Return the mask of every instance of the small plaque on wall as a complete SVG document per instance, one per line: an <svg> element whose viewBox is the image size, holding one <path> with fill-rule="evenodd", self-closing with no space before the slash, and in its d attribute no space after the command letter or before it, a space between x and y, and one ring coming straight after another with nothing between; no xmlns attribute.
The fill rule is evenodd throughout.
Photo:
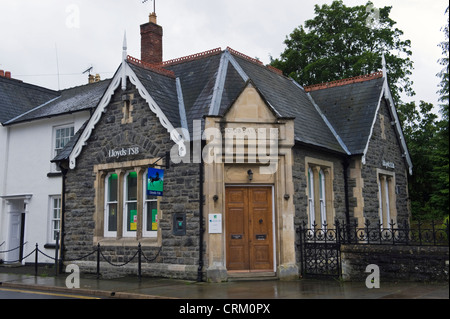
<svg viewBox="0 0 450 319"><path fill-rule="evenodd" d="M208 227L210 235L211 234L218 233L222 233L222 214L209 214L209 219L208 217L209 223L209 227Z"/></svg>

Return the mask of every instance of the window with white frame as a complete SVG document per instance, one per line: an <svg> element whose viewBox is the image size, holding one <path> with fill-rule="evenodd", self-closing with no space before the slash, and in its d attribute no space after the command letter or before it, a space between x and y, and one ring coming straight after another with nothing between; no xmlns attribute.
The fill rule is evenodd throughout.
<svg viewBox="0 0 450 319"><path fill-rule="evenodd" d="M52 156L54 157L58 155L61 151L68 143L74 135L74 128L73 124L68 125L55 127L54 126L53 141L53 152ZM59 171L59 167L55 164L53 164L52 169L52 170L57 171Z"/></svg>
<svg viewBox="0 0 450 319"><path fill-rule="evenodd" d="M60 231L61 211L61 198L58 194L57 196L51 196L50 199L50 232L49 239L51 243L55 242L57 238Z"/></svg>
<svg viewBox="0 0 450 319"><path fill-rule="evenodd" d="M74 135L74 128L73 124L68 126L60 127L55 127L55 137L54 152L54 156L58 155L58 154L68 143Z"/></svg>
<svg viewBox="0 0 450 319"><path fill-rule="evenodd" d="M137 228L138 221L137 199L137 173L133 171L126 174L124 180L125 185L124 188L124 196L123 231L123 237L135 237Z"/></svg>
<svg viewBox="0 0 450 319"><path fill-rule="evenodd" d="M317 165L319 164L308 163L307 178L308 210L308 219L310 228L324 228L324 225L330 225L334 223L334 219L332 199L332 179L330 166L326 166L325 164Z"/></svg>
<svg viewBox="0 0 450 319"><path fill-rule="evenodd" d="M314 174L311 168L309 168L308 171L308 202L309 210L308 208L309 214L309 224L311 229L313 229L316 222L315 211L314 190Z"/></svg>
<svg viewBox="0 0 450 319"><path fill-rule="evenodd" d="M114 173L107 174L105 181L105 204L104 227L104 237L117 237L117 223L118 201L118 175Z"/></svg>
<svg viewBox="0 0 450 319"><path fill-rule="evenodd" d="M380 171L378 173L378 188L379 210L379 220L382 229L390 229L392 224L396 223L395 186L395 177L392 172Z"/></svg>
<svg viewBox="0 0 450 319"><path fill-rule="evenodd" d="M108 172L99 172L102 182L96 194L103 194L104 200L104 210L102 219L97 219L101 224L99 230L102 229L103 237L114 238L156 238L158 231L158 197L147 194L147 168L137 167L131 170L121 169Z"/></svg>

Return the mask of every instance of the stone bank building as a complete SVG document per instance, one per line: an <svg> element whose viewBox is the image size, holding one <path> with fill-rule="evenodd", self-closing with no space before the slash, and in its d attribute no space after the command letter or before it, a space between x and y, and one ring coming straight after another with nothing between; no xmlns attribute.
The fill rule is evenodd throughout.
<svg viewBox="0 0 450 319"><path fill-rule="evenodd" d="M303 223L315 228L333 224L336 219L356 222L362 226L368 220L390 228L389 221L402 222L409 219L407 177L413 169L384 71L311 87L303 87L277 70L230 48L212 50L168 61L162 61L162 30L153 13L148 23L141 25L141 60L127 56L125 40L122 62L100 98L89 119L53 161L61 167L63 174L62 246L64 260L75 260L88 254L100 244L103 256L113 263L120 264L131 258L140 244L145 255L153 260L142 264L142 275L221 281L237 276L272 276L281 279L299 278L299 254L296 244L296 228ZM131 263L119 268L102 261L102 273L135 272L136 266ZM75 262L84 270L95 270L95 256ZM163 181L163 196L156 196L148 190ZM161 169L159 177L154 178L151 168Z"/></svg>

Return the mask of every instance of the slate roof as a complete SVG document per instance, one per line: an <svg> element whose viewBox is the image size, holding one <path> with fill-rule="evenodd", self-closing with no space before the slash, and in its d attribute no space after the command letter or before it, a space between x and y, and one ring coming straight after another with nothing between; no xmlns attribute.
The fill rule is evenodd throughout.
<svg viewBox="0 0 450 319"><path fill-rule="evenodd" d="M192 120L201 119L206 115L222 115L242 91L248 79L252 82L260 92L273 110L281 117L294 118L295 126L295 137L297 141L343 153L345 152L312 103L302 88L290 79L253 59L228 48L224 51L211 50L211 53L200 57L194 56L192 60L187 59L179 61L174 65L168 65L164 67L174 72L175 76L180 78L189 129L191 133ZM230 54L239 67L249 79L243 78L230 60L226 58L223 63L227 63L225 81L220 89L221 99L218 111L212 114L210 109L215 90L216 80L219 75L220 69L226 67L220 63L224 54Z"/></svg>
<svg viewBox="0 0 450 319"><path fill-rule="evenodd" d="M359 82L346 84L312 91L309 93L345 144L352 155L363 154L366 145L370 136L370 131L379 102L380 97L383 87L384 79L381 77L377 77Z"/></svg>
<svg viewBox="0 0 450 319"><path fill-rule="evenodd" d="M0 123L4 123L50 100L59 96L59 92L23 82L19 80L0 77Z"/></svg>
<svg viewBox="0 0 450 319"><path fill-rule="evenodd" d="M234 56L245 72L264 96L268 103L283 117L294 117L295 140L297 141L342 153L345 153L338 141L319 114L303 89L291 79L277 73L262 65L258 65L238 56Z"/></svg>
<svg viewBox="0 0 450 319"><path fill-rule="evenodd" d="M174 126L175 128L180 127L180 114L175 79L171 77L140 67L132 63L127 63L131 68L150 95L161 108L164 113Z"/></svg>
<svg viewBox="0 0 450 319"><path fill-rule="evenodd" d="M58 115L67 114L90 109L95 108L103 95L111 80L104 80L101 81L71 88L60 91L57 96L18 116L4 123L4 125L10 125Z"/></svg>
<svg viewBox="0 0 450 319"><path fill-rule="evenodd" d="M295 141L343 154L361 154L367 142L383 85L383 78L365 79L355 83L344 85L340 84L325 88L317 88L313 91L308 92L291 79L251 58L228 48L224 51L216 49L189 57L170 61L154 68L147 66L136 59L129 57L127 63L145 89L158 105L174 128L181 127L183 120L187 121L189 131L192 137L192 120L202 120L205 115L223 115L237 98L249 81L255 86L269 106L279 118L294 118ZM90 107L96 106L102 96L100 92L105 90L110 82L106 81L91 90L83 90L79 93L98 97L91 100ZM68 144L66 148L54 161L67 159L78 139L74 137L74 142ZM66 92L66 98L48 104L54 105L63 104L75 97L75 91ZM182 97L177 89L177 80L181 87ZM39 110L30 115L36 116ZM117 71L115 77L121 75ZM212 107L215 102L218 107Z"/></svg>

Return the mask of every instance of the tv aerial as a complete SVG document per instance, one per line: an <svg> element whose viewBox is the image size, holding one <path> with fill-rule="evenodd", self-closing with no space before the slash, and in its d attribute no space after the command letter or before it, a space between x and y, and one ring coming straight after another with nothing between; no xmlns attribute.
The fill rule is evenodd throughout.
<svg viewBox="0 0 450 319"><path fill-rule="evenodd" d="M93 71L93 67L91 64L91 66L81 73L84 74L88 73L90 76L91 74L92 69Z"/></svg>
<svg viewBox="0 0 450 319"><path fill-rule="evenodd" d="M153 12L156 13L155 5L156 1L157 0L152 0L153 4ZM145 3L149 1L150 0L142 0L142 3Z"/></svg>

